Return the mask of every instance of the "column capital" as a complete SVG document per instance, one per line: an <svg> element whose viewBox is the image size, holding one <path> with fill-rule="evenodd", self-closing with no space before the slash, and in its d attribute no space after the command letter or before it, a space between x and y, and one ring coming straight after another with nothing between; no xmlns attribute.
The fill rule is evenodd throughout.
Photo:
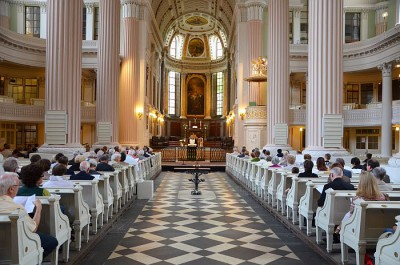
<svg viewBox="0 0 400 265"><path fill-rule="evenodd" d="M95 6L94 3L84 3L86 9L86 13L88 14L92 14Z"/></svg>
<svg viewBox="0 0 400 265"><path fill-rule="evenodd" d="M47 2L41 2L39 6L40 6L40 10L42 14L46 14L47 12Z"/></svg>
<svg viewBox="0 0 400 265"><path fill-rule="evenodd" d="M391 76L392 72L392 63L390 62L386 63L384 63L378 66L378 70L379 68L382 72L382 75L385 76Z"/></svg>
<svg viewBox="0 0 400 265"><path fill-rule="evenodd" d="M259 0L254 0L252 1L246 1L246 2L239 5L239 11L240 9L239 16L239 22L244 22L254 20L263 20L263 10L266 5L265 1Z"/></svg>
<svg viewBox="0 0 400 265"><path fill-rule="evenodd" d="M146 16L146 5L145 1L139 0L123 0L121 1L122 11L122 17L125 18L135 18L141 20L145 20Z"/></svg>

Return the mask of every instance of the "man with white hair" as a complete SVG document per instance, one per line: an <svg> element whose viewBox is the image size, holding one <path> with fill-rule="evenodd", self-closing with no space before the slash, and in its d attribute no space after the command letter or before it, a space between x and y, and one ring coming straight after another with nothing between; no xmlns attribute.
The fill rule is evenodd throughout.
<svg viewBox="0 0 400 265"><path fill-rule="evenodd" d="M131 165L137 165L138 163L138 159L134 158L135 154L136 156L136 151L131 149L128 153L126 157L125 162Z"/></svg>
<svg viewBox="0 0 400 265"><path fill-rule="evenodd" d="M17 171L19 168L19 166L17 158L13 157L8 157L3 163L3 167L5 172L8 172L17 173Z"/></svg>
<svg viewBox="0 0 400 265"><path fill-rule="evenodd" d="M70 180L91 180L95 178L93 176L89 174L90 167L90 163L88 161L84 161L80 163L80 171L79 173L75 175L70 177Z"/></svg>
<svg viewBox="0 0 400 265"><path fill-rule="evenodd" d="M334 190L354 190L354 186L351 184L343 180L343 170L339 167L333 167L330 171L329 178L330 182L324 185L323 190L320 197L318 201L318 206L322 207L324 204L326 197L326 190L330 188Z"/></svg>
<svg viewBox="0 0 400 265"><path fill-rule="evenodd" d="M20 186L20 182L16 173L7 172L0 176L0 213L10 213L16 210L25 211L23 206L14 202L13 199L16 195ZM33 201L36 208L34 215L32 219L27 213L25 216L25 222L28 228L32 232L36 232L38 227L40 223L42 206L40 200ZM51 253L58 245L57 239L49 235L44 234L37 232L39 236L41 241L41 245L44 251L42 256L45 257Z"/></svg>

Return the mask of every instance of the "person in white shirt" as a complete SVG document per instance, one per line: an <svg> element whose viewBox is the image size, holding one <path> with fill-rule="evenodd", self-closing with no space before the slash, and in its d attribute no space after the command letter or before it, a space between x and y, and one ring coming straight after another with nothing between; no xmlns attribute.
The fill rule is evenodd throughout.
<svg viewBox="0 0 400 265"><path fill-rule="evenodd" d="M49 181L44 182L43 187L44 188L73 188L74 186L73 182L64 179L63 175L65 175L67 171L67 168L62 164L58 164L53 167L52 171L52 175L49 177Z"/></svg>

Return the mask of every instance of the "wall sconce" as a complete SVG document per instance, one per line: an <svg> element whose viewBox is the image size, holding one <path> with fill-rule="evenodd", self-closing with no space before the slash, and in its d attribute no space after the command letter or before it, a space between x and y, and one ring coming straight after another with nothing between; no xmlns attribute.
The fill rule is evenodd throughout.
<svg viewBox="0 0 400 265"><path fill-rule="evenodd" d="M300 129L300 132L303 132L303 127L300 127L299 131Z"/></svg>
<svg viewBox="0 0 400 265"><path fill-rule="evenodd" d="M400 127L396 127L396 131L400 131Z"/></svg>
<svg viewBox="0 0 400 265"><path fill-rule="evenodd" d="M241 117L241 120L244 120L246 113L247 112L243 109L239 112L239 116Z"/></svg>
<svg viewBox="0 0 400 265"><path fill-rule="evenodd" d="M139 119L140 120L141 120L143 116L143 112L139 111L137 114L137 115Z"/></svg>

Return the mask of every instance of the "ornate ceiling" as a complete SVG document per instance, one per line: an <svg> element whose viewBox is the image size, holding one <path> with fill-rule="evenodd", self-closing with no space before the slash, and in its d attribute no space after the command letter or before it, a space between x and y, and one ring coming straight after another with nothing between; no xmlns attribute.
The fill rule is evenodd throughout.
<svg viewBox="0 0 400 265"><path fill-rule="evenodd" d="M152 0L151 5L161 33L164 37L171 27L175 27L175 29L184 32L202 33L215 30L221 26L228 36L229 34L235 6L237 0Z"/></svg>

